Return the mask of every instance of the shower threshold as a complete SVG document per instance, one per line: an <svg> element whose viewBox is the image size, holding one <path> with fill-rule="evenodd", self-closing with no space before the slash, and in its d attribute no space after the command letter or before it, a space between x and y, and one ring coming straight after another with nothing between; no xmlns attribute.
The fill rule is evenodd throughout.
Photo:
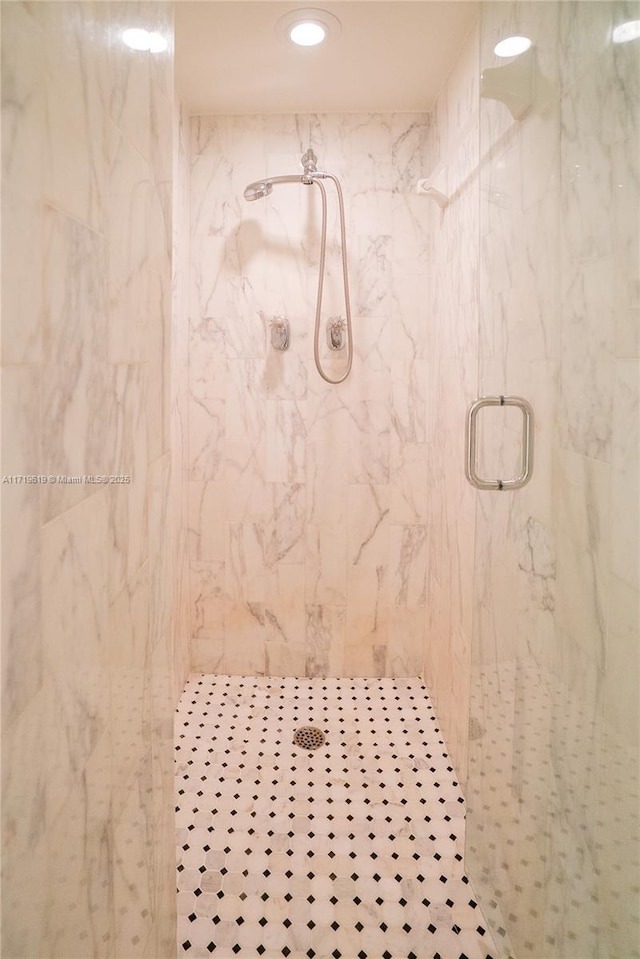
<svg viewBox="0 0 640 959"><path fill-rule="evenodd" d="M265 678L200 675L189 680L178 707L176 725L176 816L178 867L178 956L266 959L497 959L498 954L463 866L465 801L439 731L427 690L418 679ZM321 747L308 750L292 742L300 726L316 726L327 739Z"/></svg>

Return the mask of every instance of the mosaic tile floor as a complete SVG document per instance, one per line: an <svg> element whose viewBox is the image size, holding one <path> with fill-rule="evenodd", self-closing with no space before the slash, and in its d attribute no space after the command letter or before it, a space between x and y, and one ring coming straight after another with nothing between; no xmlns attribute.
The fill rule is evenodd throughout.
<svg viewBox="0 0 640 959"><path fill-rule="evenodd" d="M439 732L427 691L416 679L284 679L205 676L191 678L178 706L176 758L178 873L178 957L328 959L496 959L497 953L463 867L464 800ZM314 752L293 745L294 731L305 724L319 728L327 738Z"/></svg>
<svg viewBox="0 0 640 959"><path fill-rule="evenodd" d="M476 826L467 835L467 861L485 890L486 919L505 956L538 959L543 956L640 958L640 792L638 748L621 740L619 730L602 722L579 681L573 687L524 656L517 661L503 661L475 669L471 680L468 811Z"/></svg>

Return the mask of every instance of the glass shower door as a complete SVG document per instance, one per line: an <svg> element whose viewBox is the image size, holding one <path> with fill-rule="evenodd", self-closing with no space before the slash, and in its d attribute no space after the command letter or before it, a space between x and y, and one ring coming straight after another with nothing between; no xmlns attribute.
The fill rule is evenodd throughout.
<svg viewBox="0 0 640 959"><path fill-rule="evenodd" d="M639 488L639 192L640 40L615 43L615 28L640 16L638 3L487 3L482 4L479 57L484 71L480 103L479 395L520 394L532 404L535 420L535 461L532 480L521 489L477 492L468 784L467 864L504 956L569 959L640 955L637 919L638 898ZM512 475L520 454L521 421L512 409L495 406L480 412L477 461L482 475ZM495 43L514 34L529 36L533 45L518 61L495 56Z"/></svg>

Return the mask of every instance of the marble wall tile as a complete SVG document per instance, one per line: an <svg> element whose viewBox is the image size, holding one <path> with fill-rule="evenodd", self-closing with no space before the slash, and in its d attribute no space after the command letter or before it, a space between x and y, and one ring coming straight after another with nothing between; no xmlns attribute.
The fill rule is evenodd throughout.
<svg viewBox="0 0 640 959"><path fill-rule="evenodd" d="M369 568L386 567L389 561L389 506L390 488L386 485L381 486L358 484L350 484L348 494L349 519L348 524L348 555L350 564Z"/></svg>
<svg viewBox="0 0 640 959"><path fill-rule="evenodd" d="M298 563L303 561L305 545L305 489L301 483L278 484L274 483L271 490L271 499L263 525L264 535L265 562L271 571L279 563Z"/></svg>
<svg viewBox="0 0 640 959"><path fill-rule="evenodd" d="M392 422L393 429L401 441L408 443L425 442L425 395L426 365L424 361L415 360L410 362L397 361L392 364L392 377L391 398L393 407Z"/></svg>
<svg viewBox="0 0 640 959"><path fill-rule="evenodd" d="M387 648L389 632L389 606L387 579L384 566L372 567L351 565L348 574L349 603L347 610L344 659L345 675L382 676L387 675Z"/></svg>
<svg viewBox="0 0 640 959"><path fill-rule="evenodd" d="M42 532L42 560L43 566L42 595L44 663L54 694L54 710L48 730L48 780L47 789L52 817L65 800L67 792L80 777L98 741L104 734L109 716L109 662L107 594L103 586L107 578L106 557L103 551L95 549L95 544L107 542L108 507L105 489L101 489L46 525Z"/></svg>
<svg viewBox="0 0 640 959"><path fill-rule="evenodd" d="M431 321L421 322L420 311L415 308L415 303L428 302L430 296L431 276L426 271L416 275L400 275L394 277L392 299L390 307L390 321L382 328L379 348L383 356L391 356L398 360L420 358L426 354L432 331ZM428 265L429 261L425 255L425 260Z"/></svg>
<svg viewBox="0 0 640 959"><path fill-rule="evenodd" d="M322 437L307 442L307 480L305 485L307 497L307 521L314 525L330 524L341 525L346 522L348 507L348 497L344 492L348 485L348 444L343 442L326 443ZM316 434L320 431L317 426L313 428L312 422L308 422L309 430Z"/></svg>
<svg viewBox="0 0 640 959"><path fill-rule="evenodd" d="M386 664L387 569L393 555L389 543L389 509L393 496L400 523L419 524L426 509L421 489L425 439L424 380L425 295L431 250L423 206L413 195L414 179L423 174L429 127L427 116L339 115L193 118L191 126L191 268L189 377L191 446L188 467L191 477L190 536L192 564L224 562L225 595L224 662L284 672L291 643L290 668L320 674L384 672ZM324 165L340 176L344 192L355 351L354 373L339 389L328 385L318 376L313 363L313 321L318 265L318 198L313 190L282 188L265 203L247 205L241 197L245 184L265 174L298 169L301 155L310 144ZM344 312L335 201L329 190L327 265L322 317ZM287 315L291 326L290 349L279 354L270 347L269 324L275 314ZM328 351L323 327L318 350L326 369L336 374L344 368L344 357ZM201 663L206 659L199 615L193 608L191 635ZM376 626L372 626L364 597L365 583L376 582ZM237 620L243 636L253 631L245 657L228 628ZM406 601L413 604L420 589L407 571ZM212 409L224 427L214 434L205 427ZM211 661L219 662L219 648L210 647Z"/></svg>
<svg viewBox="0 0 640 959"><path fill-rule="evenodd" d="M463 717L468 696L474 575L473 564L476 516L474 493L463 478L463 426L466 406L477 396L479 307L480 220L478 76L479 70L479 35L477 25L470 33L437 100L432 115L428 174L443 162L449 164L455 191L450 203L443 211L431 204L428 213L433 252L430 281L427 287L428 319L424 400L424 454L416 431L416 455L424 458L423 507L414 518L400 517L394 531L395 560L394 583L397 601L413 605L427 602L423 610L422 669L442 725L442 732L460 777L465 781L468 729ZM420 502L420 483L413 502Z"/></svg>
<svg viewBox="0 0 640 959"><path fill-rule="evenodd" d="M345 607L324 604L320 606L307 604L306 656L305 674L309 676L339 676L344 674L344 651Z"/></svg>
<svg viewBox="0 0 640 959"><path fill-rule="evenodd" d="M103 229L106 209L105 180L107 172L107 105L109 89L108 59L109 13L96 3L67 5L64 18L44 5L38 8L45 35L44 61L45 67L44 86L46 101L46 127L48 135L44 160L46 198L58 208L95 229ZM89 43L92 50L91 57L85 55Z"/></svg>
<svg viewBox="0 0 640 959"><path fill-rule="evenodd" d="M106 363L107 337L104 276L106 263L106 250L103 237L55 210L47 208L44 215L45 242L43 267L46 298L44 322L42 385L43 418L40 459L41 470L48 475L74 476L107 474L111 471L110 442L113 434L99 435L94 426L95 422L110 424L111 397L109 374ZM47 484L44 491L44 512L47 519L94 492L96 487L87 484L67 485Z"/></svg>
<svg viewBox="0 0 640 959"><path fill-rule="evenodd" d="M116 127L112 125L110 138L109 203L107 216L109 249L107 293L110 317L109 330L109 357L114 362L138 362L148 358L149 264L149 215L151 196L148 162ZM131 314L143 319L132 328L130 321Z"/></svg>
<svg viewBox="0 0 640 959"><path fill-rule="evenodd" d="M268 575L265 553L265 538L262 526L254 523L228 523L226 527L225 578L225 591L234 600L245 600L256 603L262 603L266 600Z"/></svg>
<svg viewBox="0 0 640 959"><path fill-rule="evenodd" d="M266 623L264 603L240 602L231 602L226 605L224 616L225 639L224 644L224 671L233 674L258 676L265 675L266 663L266 651L261 629Z"/></svg>
<svg viewBox="0 0 640 959"><path fill-rule="evenodd" d="M203 401L191 396L189 401L188 420L189 437L190 479L197 481L219 480L224 477L225 419L226 407L224 401L218 400Z"/></svg>
<svg viewBox="0 0 640 959"><path fill-rule="evenodd" d="M306 528L305 581L305 596L308 602L342 604L346 603L347 593L347 570L348 566L347 539L344 528L336 524L326 523L322 524L308 524Z"/></svg>
<svg viewBox="0 0 640 959"><path fill-rule="evenodd" d="M41 556L40 487L36 484L2 483L3 507L2 537L3 561L2 590L2 655L5 666L2 679L2 714L4 723L8 724L18 716L41 686L44 662L41 632L41 597L39 572ZM40 406L40 386L37 368L28 366L5 368L2 373L2 453L3 475L13 476L36 475L39 471L38 437L41 429Z"/></svg>
<svg viewBox="0 0 640 959"><path fill-rule="evenodd" d="M29 857L18 858L11 872L11 879L3 877L2 888L4 908L10 910L12 918L11 925L5 928L3 936L3 947L9 954L19 955L22 950L24 955L45 955L47 947L47 935L45 931L45 918L48 905L48 891L45 883L40 883L37 889L33 890L33 870L37 869L40 876L46 876L46 843L43 837L39 843L30 850Z"/></svg>
<svg viewBox="0 0 640 959"><path fill-rule="evenodd" d="M208 153L223 154L239 151L253 153L256 147L256 143L260 144L256 158L257 163L264 155L267 141L265 139L267 119L260 114L250 116L235 116L217 117L197 116L192 119L191 130L191 154L195 156Z"/></svg>
<svg viewBox="0 0 640 959"><path fill-rule="evenodd" d="M151 186L149 208L149 264L151 270L167 277L171 276L171 268L173 229L173 180L166 174L172 167L172 137L168 136L169 128L173 134L172 126L165 121L158 122L155 114L152 118L150 158L151 171L150 180ZM156 114L163 116L171 114L173 99L159 95L152 98L152 105Z"/></svg>
<svg viewBox="0 0 640 959"><path fill-rule="evenodd" d="M304 676L306 667L305 648L303 643L292 644L288 643L270 642L265 646L266 664L266 674L270 676L280 676L284 677L297 676Z"/></svg>
<svg viewBox="0 0 640 959"><path fill-rule="evenodd" d="M171 631L174 612L172 592L170 588L176 563L176 543L169 538L166 532L170 527L174 505L171 498L171 463L169 453L150 464L148 486L149 548L150 606L149 626L151 650L167 645ZM165 709L170 702L170 698L165 703Z"/></svg>
<svg viewBox="0 0 640 959"><path fill-rule="evenodd" d="M133 17L173 34L169 4L71 3L58 4L15 3L3 13L3 273L12 278L3 288L3 472L48 476L129 475L129 484L52 483L3 487L3 770L3 954L18 956L171 956L174 950L172 783L172 715L188 667L171 605L184 609L186 503L175 482L186 459L186 420L170 379L170 361L186 354L186 343L173 333L187 330L187 297L175 300L180 323L171 320L171 248L173 133L172 52L160 63L121 44L121 33ZM183 261L176 269L176 289L187 290ZM188 214L181 177L183 238ZM175 465L169 451L169 410Z"/></svg>
<svg viewBox="0 0 640 959"><path fill-rule="evenodd" d="M171 448L170 425L171 393L170 389L171 329L171 311L172 307L171 280L167 270L166 275L151 272L149 278L148 381L149 415L147 426L147 444L149 461L155 460Z"/></svg>
<svg viewBox="0 0 640 959"><path fill-rule="evenodd" d="M188 483L189 522L189 554L192 559L200 561L224 561L225 551L225 534L224 527L227 517L227 507L226 484L213 481L193 481Z"/></svg>
<svg viewBox="0 0 640 959"><path fill-rule="evenodd" d="M267 440L266 478L269 483L303 483L306 475L306 404L284 400L268 400L267 407L266 436Z"/></svg>
<svg viewBox="0 0 640 959"><path fill-rule="evenodd" d="M3 253L5 275L2 298L5 310L9 309L15 317L24 317L24 322L9 324L2 344L2 358L4 363L18 363L39 362L41 357L42 327L43 320L42 285L33 275L33 260L42 260L44 238L39 200L32 196L24 196L17 190L9 192L5 191L1 201L2 219L6 229L14 238L10 248ZM3 120L4 130L9 120Z"/></svg>
<svg viewBox="0 0 640 959"><path fill-rule="evenodd" d="M382 374L379 379L380 390L376 397L357 399L349 404L353 420L350 454L350 481L354 484L388 485L390 468L390 442L391 426L388 413L389 405L387 398L391 380L387 374Z"/></svg>
<svg viewBox="0 0 640 959"><path fill-rule="evenodd" d="M591 115L587 110L590 106L576 101L576 96L564 96L561 102L561 160L563 227L565 239L565 250L569 250L571 256L583 260L610 255L613 247L612 213L614 196L611 169L610 147L603 141L591 122ZM601 74L602 83L607 82Z"/></svg>
<svg viewBox="0 0 640 959"><path fill-rule="evenodd" d="M640 267L637 256L637 250L640 243L640 232L638 210L640 203L640 174L635 157L635 139L631 137L620 141L612 146L614 182L614 210L615 236L614 240L616 307L616 357L638 357L640 353L640 322L637 305L640 298Z"/></svg>
<svg viewBox="0 0 640 959"><path fill-rule="evenodd" d="M389 633L387 651L387 669L390 676L411 676L421 669L424 655L425 619L423 607L390 607L388 611L389 627Z"/></svg>
<svg viewBox="0 0 640 959"><path fill-rule="evenodd" d="M514 124L499 104L481 103L481 155L480 392L514 391L533 400L536 418L536 458L533 481L509 502L486 493L477 497L467 831L469 867L481 900L499 904L493 924L505 926L504 954L598 955L634 951L631 886L638 871L636 817L626 818L625 841L601 826L610 801L619 809L637 802L637 754L631 755L638 720L637 595L638 515L631 485L637 490L635 319L631 306L636 279L637 239L635 221L637 150L628 150L629 96L620 80L629 63L611 42L611 27L628 15L622 4L484 4L481 23L481 56L489 64L493 44L504 28L536 26L536 56L547 87L527 115ZM501 176L510 172L510 203L493 203ZM509 424L490 442L492 456L511 441ZM532 905L525 917L517 904L525 900ZM621 676L623 659L633 680ZM481 161L487 147L491 163Z"/></svg>
<svg viewBox="0 0 640 959"><path fill-rule="evenodd" d="M640 664L638 660L637 633L640 614L640 599L637 589L612 575L609 586L610 608L603 695L607 725L617 740L633 748L637 747L639 729L637 679ZM637 762L633 761L618 769L628 769L631 780L637 773Z"/></svg>
<svg viewBox="0 0 640 959"><path fill-rule="evenodd" d="M638 549L638 530L640 522L637 486L640 472L640 365L637 360L618 360L615 364L615 381L613 403L612 441L611 501L614 505L611 517L611 572L634 589L640 581L640 555Z"/></svg>
<svg viewBox="0 0 640 959"><path fill-rule="evenodd" d="M167 195L170 202L173 171L173 89L162 88L162 84L154 82L155 76L150 83L150 102L149 113L150 117L149 134L150 139L149 158L154 181L162 196L162 186L167 185L169 189ZM172 65L170 55L163 58L159 53L150 57L152 70L155 70L156 76L163 71L163 66ZM166 241L164 249L165 257L171 255L171 236L172 222L170 208L166 223L168 231L163 234ZM157 265L163 270L167 262L163 257ZM165 8L165 16L172 17L168 3ZM170 32L167 23L160 28ZM171 77L172 69L166 71Z"/></svg>
<svg viewBox="0 0 640 959"><path fill-rule="evenodd" d="M114 596L135 574L148 555L148 523L147 480L148 476L147 431L148 384L146 366L118 364L112 367L112 400L113 404L112 425L114 440L113 458L110 469L117 475L130 477L130 483L109 486L109 538L111 545L109 568L109 596Z"/></svg>
<svg viewBox="0 0 640 959"><path fill-rule="evenodd" d="M391 446L390 479L390 494L389 519L391 523L411 525L427 521L430 507L426 493L427 462L429 451L426 443L415 443L393 442Z"/></svg>
<svg viewBox="0 0 640 959"><path fill-rule="evenodd" d="M305 595L304 591L306 570L304 563L281 563L273 571L269 584L267 600L265 606L266 634L269 647L275 644L289 644L293 647L303 648L305 629Z"/></svg>
<svg viewBox="0 0 640 959"><path fill-rule="evenodd" d="M191 672L223 674L227 672L233 672L234 664L225 660L225 643L224 638L215 639L205 638L207 639L191 638L190 645L190 656L189 660Z"/></svg>
<svg viewBox="0 0 640 959"><path fill-rule="evenodd" d="M173 199L172 218L173 234L171 268L171 321L168 340L172 362L169 383L169 435L171 451L171 466L169 476L172 568L170 598L173 613L171 635L173 650L169 671L172 681L171 695L175 700L181 694L184 677L189 674L190 604L189 579L189 541L188 537L190 501L187 478L188 462L188 392L190 222L189 203L190 187L189 118L183 105L176 99L173 104Z"/></svg>
<svg viewBox="0 0 640 959"><path fill-rule="evenodd" d="M424 606L426 602L426 526L391 526L389 540L390 597L392 605L399 607L415 607Z"/></svg>
<svg viewBox="0 0 640 959"><path fill-rule="evenodd" d="M192 635L196 638L208 638L215 639L222 638L224 634L224 613L226 605L225 600L225 566L223 562L213 563L191 562L190 567L191 605L194 617L192 623Z"/></svg>
<svg viewBox="0 0 640 959"><path fill-rule="evenodd" d="M189 382L192 395L203 401L219 399L225 399L228 382L227 342L228 338L227 322L224 317L205 316L201 320L191 320L189 335Z"/></svg>
<svg viewBox="0 0 640 959"><path fill-rule="evenodd" d="M171 116L173 117L175 92L174 83L174 63L175 49L174 26L174 9L170 2L159 2L150 10L146 8L145 12L148 19L149 29L160 33L167 43L167 49L162 51L152 51L149 58L150 64L151 91L152 97L157 90L171 101L168 105ZM167 143L167 150L172 153L175 141ZM170 177L175 177L175 167L171 167ZM185 158L189 152L185 141Z"/></svg>
<svg viewBox="0 0 640 959"><path fill-rule="evenodd" d="M150 154L151 87L149 73L150 62L156 57L130 49L119 40L122 32L133 24L146 26L150 19L155 19L154 15L145 10L142 2L136 1L125 4L117 2L111 5L111 42L108 48L109 84L108 91L109 96L108 111L114 122L130 142L144 158L148 159ZM173 31L168 30L169 37Z"/></svg>
<svg viewBox="0 0 640 959"><path fill-rule="evenodd" d="M111 602L109 608L109 631L112 638L109 651L110 731L113 752L112 769L113 810L115 816L120 816L136 767L144 762L148 749L152 723L149 668L151 645L149 631L150 600L149 593L149 569L146 563Z"/></svg>
<svg viewBox="0 0 640 959"><path fill-rule="evenodd" d="M11 870L5 868L2 879L3 909L10 910L11 921L4 919L3 948L11 955L45 955L45 925L49 894L46 882L39 883L33 888L33 868L37 868L41 876L47 876L48 836L47 750L46 737L42 734L51 717L51 687L41 687L29 700L11 726L4 724L2 775L3 803L3 857L6 863L11 863ZM31 757L25 764L24 756Z"/></svg>
<svg viewBox="0 0 640 959"><path fill-rule="evenodd" d="M63 955L79 959L89 954L106 958L113 954L115 942L113 836L110 801L110 738L106 736L99 742L85 766L82 777L75 782L56 818L47 828L48 867L46 877L49 894L46 926L48 955ZM75 909L69 909L69 903L75 904Z"/></svg>
<svg viewBox="0 0 640 959"><path fill-rule="evenodd" d="M43 193L45 172L42 159L47 137L45 121L46 100L44 83L46 67L45 57L46 37L43 22L38 10L25 4L15 6L11 16L7 18L3 29L2 44L5 66L3 89L3 135L2 157L5 176L11 176L15 192L21 197L35 199Z"/></svg>
<svg viewBox="0 0 640 959"><path fill-rule="evenodd" d="M609 531L611 519L611 505L609 499L611 476L610 467L597 461L565 453L558 460L559 475L555 481L559 492L556 525L559 535L557 546L557 564L558 620L562 629L600 668L604 668L608 574L611 564Z"/></svg>
<svg viewBox="0 0 640 959"><path fill-rule="evenodd" d="M614 11L622 5L599 2L584 10L575 2L563 4L558 8L559 43L563 54L559 59L561 78L564 86L568 86L580 79L587 73L591 71L594 61L601 57L606 57L610 47L610 33Z"/></svg>

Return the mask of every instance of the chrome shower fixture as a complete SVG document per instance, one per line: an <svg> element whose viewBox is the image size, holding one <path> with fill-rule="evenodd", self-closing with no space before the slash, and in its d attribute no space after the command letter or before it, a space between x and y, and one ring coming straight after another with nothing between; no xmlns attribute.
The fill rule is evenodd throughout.
<svg viewBox="0 0 640 959"><path fill-rule="evenodd" d="M270 337L272 348L278 351L285 351L289 348L290 342L290 328L288 319L281 315L275 315L270 322Z"/></svg>
<svg viewBox="0 0 640 959"><path fill-rule="evenodd" d="M327 334L327 343L330 350L334 351L338 351L343 349L345 345L345 321L342 316L328 318L326 330Z"/></svg>
<svg viewBox="0 0 640 959"><path fill-rule="evenodd" d="M306 182L302 175L290 175L267 178L252 183L247 186L244 191L244 198L248 201L253 201L262 198L271 194L274 184L297 182Z"/></svg>
<svg viewBox="0 0 640 959"><path fill-rule="evenodd" d="M248 201L253 201L268 195L272 192L272 184L268 181L257 181L247 186L244 192L244 198Z"/></svg>
<svg viewBox="0 0 640 959"><path fill-rule="evenodd" d="M304 173L269 177L251 183L244 189L244 198L248 201L255 201L271 194L274 185L285 183L301 183L308 186L314 184L320 189L322 208L321 241L314 338L314 361L319 374L328 383L336 385L345 381L351 370L353 358L353 345L347 262L344 205L341 187L338 178L330 173L317 170L317 158L310 148L301 158ZM321 180L330 179L334 184L338 201L341 239L341 253L346 321L347 361L346 368L342 375L335 379L327 375L323 369L319 353L320 327L325 266L326 242L327 202L326 188ZM344 345L344 320L338 331L335 326L332 333L328 333L328 343L333 351L342 349Z"/></svg>
<svg viewBox="0 0 640 959"><path fill-rule="evenodd" d="M304 170L304 175L309 177L313 174L317 173L317 158L311 148L302 156L301 160Z"/></svg>

